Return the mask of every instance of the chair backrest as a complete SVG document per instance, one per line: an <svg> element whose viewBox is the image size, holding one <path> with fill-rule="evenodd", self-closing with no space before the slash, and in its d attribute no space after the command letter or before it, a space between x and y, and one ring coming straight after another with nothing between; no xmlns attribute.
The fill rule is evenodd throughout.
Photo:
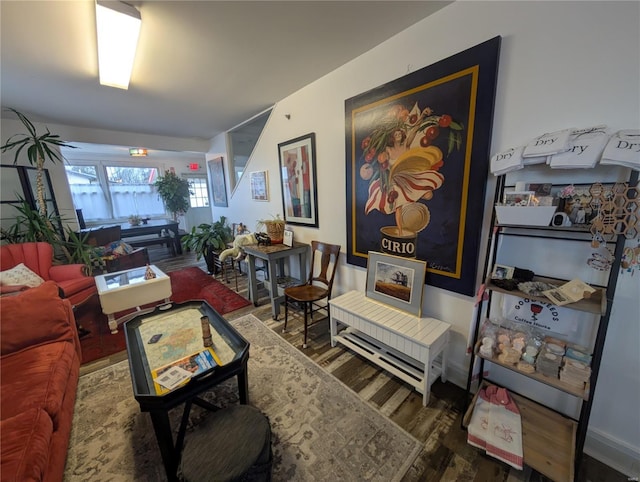
<svg viewBox="0 0 640 482"><path fill-rule="evenodd" d="M8 244L0 247L0 271L4 271L12 268L21 263L44 279L45 281L50 279L49 271L53 262L53 247L49 243L43 242L28 242L26 243Z"/></svg>
<svg viewBox="0 0 640 482"><path fill-rule="evenodd" d="M340 245L335 245L318 241L311 241L312 255L310 272L307 284L311 285L318 284L325 285L328 292L328 297L330 300L334 278L338 263L340 250ZM319 256L320 260L317 270L316 268L316 256Z"/></svg>
<svg viewBox="0 0 640 482"><path fill-rule="evenodd" d="M121 240L121 225L113 225L115 226L103 227L97 229L93 229L86 231L89 235L86 242L90 246L97 247L104 246L112 242Z"/></svg>

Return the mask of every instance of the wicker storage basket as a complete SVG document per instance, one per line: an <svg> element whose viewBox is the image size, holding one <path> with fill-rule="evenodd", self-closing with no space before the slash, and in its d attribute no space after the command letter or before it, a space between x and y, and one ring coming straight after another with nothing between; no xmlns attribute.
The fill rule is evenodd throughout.
<svg viewBox="0 0 640 482"><path fill-rule="evenodd" d="M282 244L283 240L284 233L285 223L281 221L264 221L264 224L267 234L270 238L272 244Z"/></svg>

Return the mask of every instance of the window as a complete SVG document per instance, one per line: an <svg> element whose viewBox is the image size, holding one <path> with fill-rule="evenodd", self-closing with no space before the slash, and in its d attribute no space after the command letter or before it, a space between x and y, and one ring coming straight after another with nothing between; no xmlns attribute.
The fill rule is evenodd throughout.
<svg viewBox="0 0 640 482"><path fill-rule="evenodd" d="M194 208L201 207L209 207L209 196L208 192L207 179L204 177L186 177L191 186L190 207Z"/></svg>
<svg viewBox="0 0 640 482"><path fill-rule="evenodd" d="M229 154L229 180L232 193L239 183L247 166L250 157L267 122L272 111L271 107L238 126L231 129L228 133L228 139L227 146Z"/></svg>
<svg viewBox="0 0 640 482"><path fill-rule="evenodd" d="M125 220L131 215L136 214L144 217L162 216L166 214L164 206L153 185L158 176L159 167L122 165L99 162L90 164L65 165L65 169L75 208L81 209L85 221L94 222Z"/></svg>

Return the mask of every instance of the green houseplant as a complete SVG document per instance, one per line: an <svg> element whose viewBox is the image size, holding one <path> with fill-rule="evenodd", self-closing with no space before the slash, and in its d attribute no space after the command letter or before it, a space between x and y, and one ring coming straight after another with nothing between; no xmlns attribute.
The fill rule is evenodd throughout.
<svg viewBox="0 0 640 482"><path fill-rule="evenodd" d="M215 254L220 252L226 248L228 243L233 240L233 235L231 226L229 225L225 216L221 216L219 220L211 224L203 223L197 226L192 227L191 231L182 236L181 240L184 246L196 254L196 259L199 260L204 256L208 271L211 274L215 272Z"/></svg>
<svg viewBox="0 0 640 482"><path fill-rule="evenodd" d="M173 172L165 170L165 174L157 179L154 184L167 210L171 213L174 220L177 221L179 216L186 213L190 206L190 195L192 194L190 190L190 183L185 179L178 176Z"/></svg>
<svg viewBox="0 0 640 482"><path fill-rule="evenodd" d="M54 246L54 254L59 262L76 263L84 264L91 273L92 259L95 255L95 248L87 244L89 233L81 234L76 233L67 227L65 236L61 235L55 227L61 225L65 221L61 217L50 213L44 216L38 211L32 208L30 204L21 198L20 203L14 206L16 213L13 224L6 229L0 227L0 238L9 243L40 242L46 242Z"/></svg>
<svg viewBox="0 0 640 482"><path fill-rule="evenodd" d="M52 163L63 162L59 150L60 147L76 148L75 147L61 140L59 135L51 134L47 127L45 133L38 133L34 125L25 115L14 109L10 108L8 110L14 112L27 130L27 134L16 134L10 137L5 144L0 147L1 152L15 150L14 165L18 163L19 157L22 151L26 149L27 159L31 166L35 166L37 170L36 177L36 194L38 209L43 218L47 218L47 209L45 199L45 193L43 177L44 175L44 165L47 160Z"/></svg>
<svg viewBox="0 0 640 482"><path fill-rule="evenodd" d="M68 228L66 235L62 227L65 220L56 214L48 213L45 196L44 179L44 166L47 161L53 164L57 162L64 162L58 149L61 147L76 148L61 140L59 135L53 134L46 127L44 133L39 133L32 122L22 113L14 109L8 109L15 114L26 129L26 133L12 135L0 148L1 152L15 151L13 165L17 164L23 151L26 153L29 164L36 167L36 209L24 199L19 198L19 203L13 205L17 212L12 226L7 229L2 229L1 238L11 243L44 241L53 245L57 256L62 252L62 258L69 263L84 263L90 268L90 255L92 248L84 243L83 238L79 237Z"/></svg>

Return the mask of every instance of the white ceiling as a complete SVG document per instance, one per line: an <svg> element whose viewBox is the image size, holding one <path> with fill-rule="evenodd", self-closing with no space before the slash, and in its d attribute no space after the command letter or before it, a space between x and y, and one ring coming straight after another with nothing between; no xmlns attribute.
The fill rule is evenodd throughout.
<svg viewBox="0 0 640 482"><path fill-rule="evenodd" d="M450 3L431 1L132 1L142 14L142 28L130 86L127 91L98 85L94 0L11 1L0 0L1 42L0 100L3 108L12 107L28 115L32 120L92 128L187 138L209 139L237 125ZM3 109L2 116L12 116Z"/></svg>

